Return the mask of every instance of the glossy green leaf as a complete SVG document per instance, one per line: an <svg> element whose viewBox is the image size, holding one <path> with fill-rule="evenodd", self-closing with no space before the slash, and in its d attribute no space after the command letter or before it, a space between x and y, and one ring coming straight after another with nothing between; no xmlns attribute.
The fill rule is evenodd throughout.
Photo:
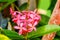
<svg viewBox="0 0 60 40"><path fill-rule="evenodd" d="M22 4L19 8L21 11L24 10L28 7L28 3L23 3L25 4Z"/></svg>
<svg viewBox="0 0 60 40"><path fill-rule="evenodd" d="M39 27L38 26L37 31L34 31L28 34L28 38L35 38L43 35L46 34L58 31L60 31L60 26L56 25L44 25L46 26Z"/></svg>
<svg viewBox="0 0 60 40"><path fill-rule="evenodd" d="M51 3L51 0L38 0L38 9L44 9L44 10L48 9Z"/></svg>
<svg viewBox="0 0 60 40"><path fill-rule="evenodd" d="M4 29L2 32L4 34L8 37L12 39L13 40L23 40L24 39L22 35L20 35L17 33L16 32Z"/></svg>

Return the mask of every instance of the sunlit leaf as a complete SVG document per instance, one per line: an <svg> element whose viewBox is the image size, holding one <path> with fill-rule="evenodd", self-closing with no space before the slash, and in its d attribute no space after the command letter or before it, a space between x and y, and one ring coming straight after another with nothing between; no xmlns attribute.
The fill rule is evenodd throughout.
<svg viewBox="0 0 60 40"><path fill-rule="evenodd" d="M51 3L51 0L38 0L38 9L44 9L44 10L48 9Z"/></svg>
<svg viewBox="0 0 60 40"><path fill-rule="evenodd" d="M43 36L45 34L52 33L53 32L60 31L60 26L56 25L47 25L37 28L37 31L34 31L28 34L28 38L35 38L41 36Z"/></svg>
<svg viewBox="0 0 60 40"><path fill-rule="evenodd" d="M10 40L8 37L2 34L0 34L0 40Z"/></svg>

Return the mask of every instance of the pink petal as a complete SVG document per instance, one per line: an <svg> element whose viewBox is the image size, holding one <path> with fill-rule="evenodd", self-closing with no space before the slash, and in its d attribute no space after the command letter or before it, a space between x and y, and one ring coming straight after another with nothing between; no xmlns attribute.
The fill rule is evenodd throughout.
<svg viewBox="0 0 60 40"><path fill-rule="evenodd" d="M18 20L17 23L18 27L20 24L20 20Z"/></svg>
<svg viewBox="0 0 60 40"><path fill-rule="evenodd" d="M19 15L17 15L17 19L19 20L21 16Z"/></svg>
<svg viewBox="0 0 60 40"><path fill-rule="evenodd" d="M33 28L29 28L28 31L28 32L32 32Z"/></svg>
<svg viewBox="0 0 60 40"><path fill-rule="evenodd" d="M37 20L41 19L38 17L33 18L36 20Z"/></svg>
<svg viewBox="0 0 60 40"><path fill-rule="evenodd" d="M13 18L12 21L17 20L17 18Z"/></svg>
<svg viewBox="0 0 60 40"><path fill-rule="evenodd" d="M36 27L32 28L35 30L33 31L36 31Z"/></svg>
<svg viewBox="0 0 60 40"><path fill-rule="evenodd" d="M29 22L32 22L34 20L30 18L31 19L26 20Z"/></svg>
<svg viewBox="0 0 60 40"><path fill-rule="evenodd" d="M22 35L22 30L19 30L18 34L21 35Z"/></svg>
<svg viewBox="0 0 60 40"><path fill-rule="evenodd" d="M36 20L33 25L34 26L36 26L38 23Z"/></svg>
<svg viewBox="0 0 60 40"><path fill-rule="evenodd" d="M34 15L32 14L29 15L31 16L29 17L34 18Z"/></svg>
<svg viewBox="0 0 60 40"><path fill-rule="evenodd" d="M10 13L12 14L14 12L12 8L10 8Z"/></svg>
<svg viewBox="0 0 60 40"><path fill-rule="evenodd" d="M26 19L26 18L25 14L24 16L21 16L20 19Z"/></svg>
<svg viewBox="0 0 60 40"><path fill-rule="evenodd" d="M29 23L28 26L32 27L32 25L33 24Z"/></svg>
<svg viewBox="0 0 60 40"><path fill-rule="evenodd" d="M23 27L22 29L26 31L27 31L27 28Z"/></svg>
<svg viewBox="0 0 60 40"><path fill-rule="evenodd" d="M20 27L24 26L23 25L23 23L20 23Z"/></svg>
<svg viewBox="0 0 60 40"><path fill-rule="evenodd" d="M16 26L14 26L14 29L20 29L20 27Z"/></svg>

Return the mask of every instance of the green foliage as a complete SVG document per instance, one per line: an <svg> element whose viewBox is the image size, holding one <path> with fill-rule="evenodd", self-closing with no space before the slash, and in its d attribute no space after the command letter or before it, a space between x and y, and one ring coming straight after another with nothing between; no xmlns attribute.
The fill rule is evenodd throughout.
<svg viewBox="0 0 60 40"><path fill-rule="evenodd" d="M46 16L51 17L51 10L47 10Z"/></svg>
<svg viewBox="0 0 60 40"><path fill-rule="evenodd" d="M55 4L56 4L56 0L38 0L38 4L37 7L39 9L37 10L42 9L46 11L46 14L43 13L43 15L49 16L50 17L54 8Z"/></svg>
<svg viewBox="0 0 60 40"><path fill-rule="evenodd" d="M38 0L38 9L44 9L44 10L48 9L51 3L51 0Z"/></svg>
<svg viewBox="0 0 60 40"><path fill-rule="evenodd" d="M51 4L48 9L52 11L53 11L54 8L57 1L58 0L51 0Z"/></svg>
<svg viewBox="0 0 60 40"><path fill-rule="evenodd" d="M16 32L4 29L2 32L4 34L13 40L23 40L24 39L22 35L20 35L17 33Z"/></svg>
<svg viewBox="0 0 60 40"><path fill-rule="evenodd" d="M46 34L58 31L60 30L60 27L57 25L44 25L46 26L39 27L38 26L37 31L34 31L28 34L28 38L35 38L43 35Z"/></svg>
<svg viewBox="0 0 60 40"><path fill-rule="evenodd" d="M27 9L28 5L28 3L23 3L25 4L22 4L19 8L21 11Z"/></svg>
<svg viewBox="0 0 60 40"><path fill-rule="evenodd" d="M39 38L32 38L34 39L29 39L32 40L42 40Z"/></svg>
<svg viewBox="0 0 60 40"><path fill-rule="evenodd" d="M40 38L36 38L42 36L46 34L58 31L60 31L60 26L56 25L44 25L46 26L39 27L38 26L37 31L32 31L32 32L28 34L27 38L32 39L36 40L34 39L39 40L40 40ZM13 40L24 40L24 37L22 35L18 35L18 33L16 33L16 32L4 29L0 31L2 32L1 33L5 35Z"/></svg>

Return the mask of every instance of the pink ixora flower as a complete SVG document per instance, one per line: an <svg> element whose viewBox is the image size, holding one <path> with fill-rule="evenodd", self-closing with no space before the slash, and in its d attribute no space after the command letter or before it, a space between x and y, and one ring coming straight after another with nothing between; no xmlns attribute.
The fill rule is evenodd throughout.
<svg viewBox="0 0 60 40"><path fill-rule="evenodd" d="M24 11L20 12L16 11L13 12L12 8L10 8L10 12L12 16L12 21L18 25L13 27L15 28L13 29L16 29L20 31L18 32L21 36L21 34L24 34L34 31L32 30L36 31L36 27L35 27L38 23L41 18L39 14L34 11Z"/></svg>

